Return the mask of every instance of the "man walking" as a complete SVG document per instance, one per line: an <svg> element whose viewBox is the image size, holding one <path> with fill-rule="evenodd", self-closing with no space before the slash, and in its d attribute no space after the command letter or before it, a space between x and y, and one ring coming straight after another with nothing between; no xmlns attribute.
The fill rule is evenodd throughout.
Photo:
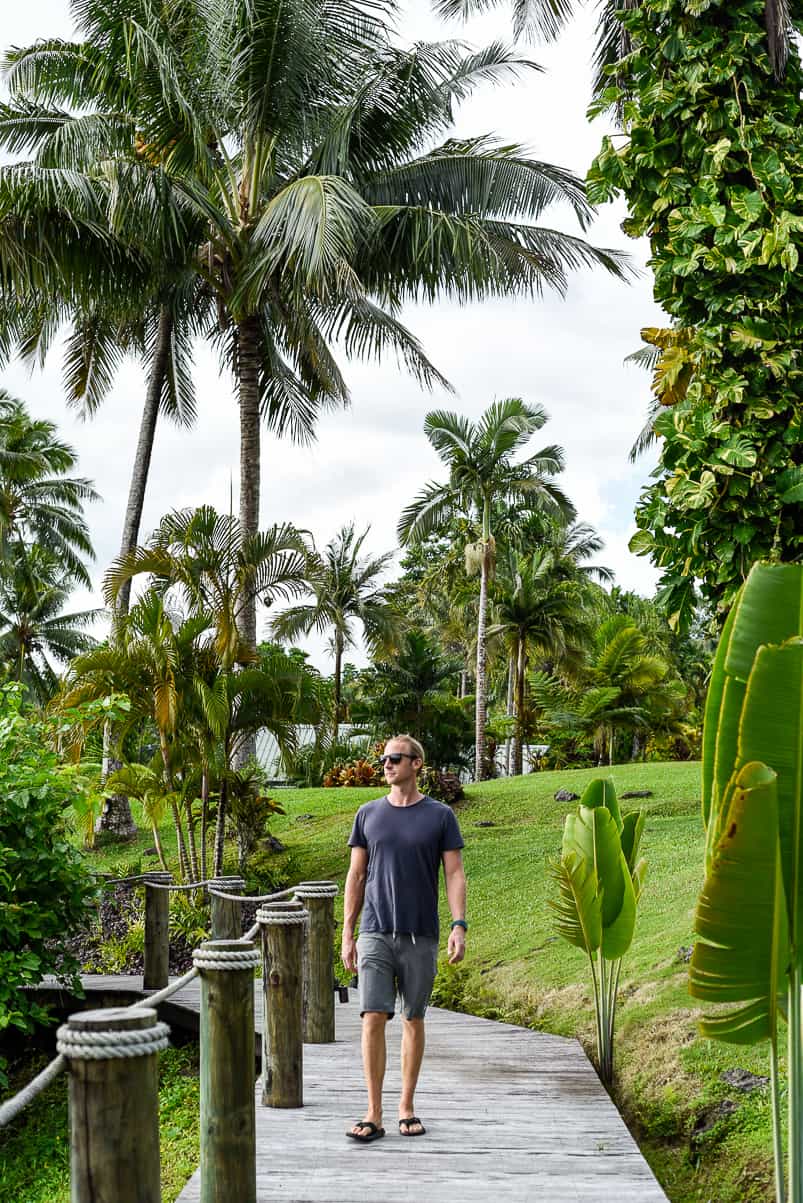
<svg viewBox="0 0 803 1203"><path fill-rule="evenodd" d="M422 1136L426 1130L415 1112L414 1097L425 1046L424 1018L437 967L438 941L438 879L442 862L452 923L448 941L449 963L458 963L465 955L465 880L461 852L463 839L451 808L419 793L416 776L424 762L424 751L419 741L404 734L387 741L382 759L389 795L359 807L349 841L352 851L345 892L342 958L347 970L359 972L359 990L362 1021L362 1059L369 1101L365 1116L346 1135L365 1144L386 1135L382 1122L382 1092L386 1062L386 1022L394 1016L397 991L402 1012L400 1135L407 1137ZM361 911L360 936L355 942L354 931Z"/></svg>

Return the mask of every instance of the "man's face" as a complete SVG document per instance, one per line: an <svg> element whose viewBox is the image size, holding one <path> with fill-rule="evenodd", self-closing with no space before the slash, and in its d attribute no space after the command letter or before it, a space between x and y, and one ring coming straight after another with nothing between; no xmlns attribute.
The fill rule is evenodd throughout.
<svg viewBox="0 0 803 1203"><path fill-rule="evenodd" d="M390 740L385 744L384 752L385 756L402 754L398 764L394 764L389 760L385 760L384 771L386 781L390 784L404 785L415 779L416 772L421 765L420 758L412 758L410 746L403 740Z"/></svg>

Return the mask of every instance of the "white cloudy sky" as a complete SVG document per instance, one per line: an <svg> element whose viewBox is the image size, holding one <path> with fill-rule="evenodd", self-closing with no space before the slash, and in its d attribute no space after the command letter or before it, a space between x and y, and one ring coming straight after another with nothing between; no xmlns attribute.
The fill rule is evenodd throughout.
<svg viewBox="0 0 803 1203"><path fill-rule="evenodd" d="M639 328L661 323L648 272L627 286L599 271L574 278L565 300L509 301L462 307L454 303L409 307L404 316L438 367L457 388L457 396L424 393L392 363L346 365L353 403L349 410L324 417L311 450L264 437L262 522L291 520L325 543L343 523L371 524L370 549L380 552L394 547L398 513L427 480L442 476L439 461L422 433L425 414L432 407L458 408L475 419L493 399L514 395L542 404L551 416L541 440L562 444L568 457L563 483L583 518L598 529L607 543L600 561L611 565L621 586L651 594L657 576L649 563L628 553L635 502L653 464L649 456L631 466L626 454L643 422L648 399L648 375L622 360L639 345ZM479 91L459 112L456 134L492 133L527 145L537 157L586 173L605 127L584 119L589 92L592 18L588 12L554 47L529 48L528 54L547 70L523 83ZM57 353L42 370L15 363L0 372L0 385L26 400L35 415L52 419L79 452L81 473L93 479L102 498L88 513L98 560L96 580L117 551L143 392L143 379L135 363L126 366L102 412L89 424L77 421L64 404ZM209 502L226 510L238 480L237 412L231 379L219 375L209 351L199 346L195 363L200 415L191 433L165 424L158 430L143 524L147 534L167 509ZM5 1L0 26L1 46L26 44L41 36L72 35L68 0L31 0L21 5ZM612 205L601 212L588 237L597 244L628 249L643 269L646 247L625 238L619 227L624 211ZM433 19L427 0L410 0L401 32L410 40L460 34ZM501 9L473 22L462 34L476 46L494 39L509 40L509 15ZM571 219L556 210L545 218L551 225L574 229ZM75 598L79 604L100 604L97 596Z"/></svg>

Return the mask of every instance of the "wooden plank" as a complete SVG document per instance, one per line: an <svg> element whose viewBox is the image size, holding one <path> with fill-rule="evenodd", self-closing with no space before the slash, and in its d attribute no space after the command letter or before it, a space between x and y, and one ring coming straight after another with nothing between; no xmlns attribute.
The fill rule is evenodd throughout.
<svg viewBox="0 0 803 1203"><path fill-rule="evenodd" d="M360 1015L353 994L351 1004L336 1006L336 1043L304 1045L304 1108L291 1110L261 1107L257 1085L257 1186L259 1203L415 1203L489 1203L515 1203L667 1203L664 1194L577 1041L466 1015L431 1009L427 1021L427 1049L415 1105L428 1130L423 1138L400 1138L395 1120L400 1081L399 1066L400 1020L388 1025L389 1056L386 1083L386 1138L365 1147L345 1138L345 1131L363 1112L365 1101L359 1053ZM198 982L191 982L169 1001L188 1012L199 1009ZM113 995L115 988L131 991L132 978L86 978L86 986ZM199 1172L195 1172L177 1203L200 1203ZM262 983L255 982L255 1028L261 1030Z"/></svg>

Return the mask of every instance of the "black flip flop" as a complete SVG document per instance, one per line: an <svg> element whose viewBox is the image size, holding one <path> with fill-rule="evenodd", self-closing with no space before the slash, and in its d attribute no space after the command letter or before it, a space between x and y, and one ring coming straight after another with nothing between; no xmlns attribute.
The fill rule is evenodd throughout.
<svg viewBox="0 0 803 1203"><path fill-rule="evenodd" d="M368 1129L368 1133L356 1133L352 1131L347 1131L346 1136L361 1143L369 1143L379 1139L385 1136L385 1129L376 1125L370 1121L357 1121L356 1126Z"/></svg>
<svg viewBox="0 0 803 1203"><path fill-rule="evenodd" d="M420 1120L416 1115L399 1120L399 1131L401 1136L408 1137L417 1137L425 1134L426 1130ZM410 1131L410 1127L416 1124L420 1125L420 1131Z"/></svg>

